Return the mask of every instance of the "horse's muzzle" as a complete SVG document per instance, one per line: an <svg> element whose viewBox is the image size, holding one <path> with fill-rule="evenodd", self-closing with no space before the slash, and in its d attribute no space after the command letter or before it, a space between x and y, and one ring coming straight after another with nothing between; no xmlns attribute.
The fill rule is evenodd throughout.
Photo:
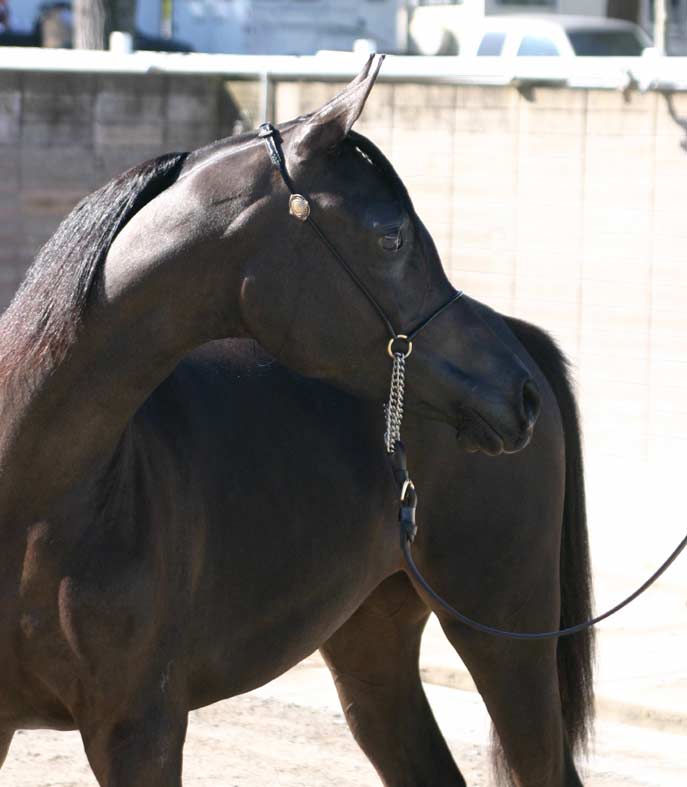
<svg viewBox="0 0 687 787"><path fill-rule="evenodd" d="M457 435L462 446L470 452L480 451L492 456L515 453L526 447L531 440L536 422L541 410L541 399L538 386L534 380L528 376L521 385L519 399L514 406L507 407L505 401L501 407L491 407L487 413L485 408L474 406L462 409Z"/></svg>

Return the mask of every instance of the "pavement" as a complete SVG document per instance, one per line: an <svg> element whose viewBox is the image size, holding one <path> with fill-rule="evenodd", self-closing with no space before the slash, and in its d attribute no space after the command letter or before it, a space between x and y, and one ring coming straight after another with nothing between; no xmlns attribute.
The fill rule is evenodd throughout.
<svg viewBox="0 0 687 787"><path fill-rule="evenodd" d="M596 684L599 713L657 729L671 730L687 735L687 553L686 549L661 578L634 602L598 627L598 670ZM588 489L589 526L596 593L596 609L601 611L611 607L646 580L678 545L687 532L687 513L685 509L685 480L680 466L638 464L628 461L603 459L589 464Z"/></svg>

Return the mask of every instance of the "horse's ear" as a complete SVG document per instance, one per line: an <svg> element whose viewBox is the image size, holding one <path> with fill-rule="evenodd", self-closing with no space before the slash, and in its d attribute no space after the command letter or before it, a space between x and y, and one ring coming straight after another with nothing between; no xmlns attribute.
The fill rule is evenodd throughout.
<svg viewBox="0 0 687 787"><path fill-rule="evenodd" d="M334 149L346 136L361 113L381 67L385 55L380 55L373 69L372 66L376 55L371 55L362 70L343 90L317 111L303 119L301 123L293 129L291 141L293 151L298 158L305 159L316 153Z"/></svg>

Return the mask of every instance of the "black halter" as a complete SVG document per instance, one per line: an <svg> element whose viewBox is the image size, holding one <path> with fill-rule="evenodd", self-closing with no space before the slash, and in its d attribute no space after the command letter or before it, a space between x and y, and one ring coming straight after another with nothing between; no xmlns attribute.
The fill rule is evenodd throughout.
<svg viewBox="0 0 687 787"><path fill-rule="evenodd" d="M390 341L395 344L398 339L406 343L406 351L414 338L445 310L464 295L463 291L456 290L449 300L417 325L413 330L406 334L396 332L391 321L382 307L359 276L338 251L318 225L308 210L301 219L309 224L331 254L344 269L369 301L383 322L390 337ZM259 127L258 137L262 139L272 162L279 172L292 197L301 198L307 206L307 201L294 187L287 170L281 146L281 138L278 130L271 123L264 123Z"/></svg>
<svg viewBox="0 0 687 787"><path fill-rule="evenodd" d="M417 504L417 493L408 473L404 444L398 439L389 457L393 474L400 489L400 501L399 520L401 535L401 548L410 573L431 599L450 615L474 630L498 637L523 640L537 640L563 637L584 631L623 608L646 590L660 577L687 546L687 536L683 540L656 572L637 590L611 609L591 619L561 630L528 633L507 631L482 624L460 613L434 591L418 569L412 557L411 549L417 530L415 515ZM390 338L387 350L392 359L406 359L412 350L412 340L451 305L463 296L463 291L456 290L449 300L426 318L408 334L397 333L384 310L358 275L349 265L320 228L311 215L308 201L295 190L286 168L278 130L268 122L259 126L258 135L263 141L273 164L278 170L291 195L291 200L302 200L302 211L292 211L297 218L309 224L332 255L344 269L373 306L388 331ZM406 344L402 349L396 345L399 341Z"/></svg>

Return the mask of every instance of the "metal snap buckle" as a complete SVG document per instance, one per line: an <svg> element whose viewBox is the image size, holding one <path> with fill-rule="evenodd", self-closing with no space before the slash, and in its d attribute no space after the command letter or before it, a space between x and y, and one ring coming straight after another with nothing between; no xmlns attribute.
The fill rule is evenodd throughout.
<svg viewBox="0 0 687 787"><path fill-rule="evenodd" d="M409 479L404 480L401 491L400 498L401 503L405 503L406 496L409 490L411 491L415 491L415 487L413 481Z"/></svg>

